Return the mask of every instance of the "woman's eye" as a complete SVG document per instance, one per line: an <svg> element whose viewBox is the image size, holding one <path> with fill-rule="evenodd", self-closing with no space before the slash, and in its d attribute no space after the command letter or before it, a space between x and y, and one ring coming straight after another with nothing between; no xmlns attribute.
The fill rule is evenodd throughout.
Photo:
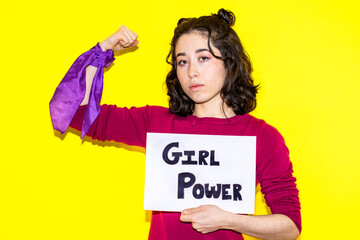
<svg viewBox="0 0 360 240"><path fill-rule="evenodd" d="M180 60L179 62L178 60L178 65L181 66L185 65L186 63L186 61L184 60Z"/></svg>
<svg viewBox="0 0 360 240"><path fill-rule="evenodd" d="M203 62L209 59L208 57L203 56L198 59L200 60L198 61Z"/></svg>

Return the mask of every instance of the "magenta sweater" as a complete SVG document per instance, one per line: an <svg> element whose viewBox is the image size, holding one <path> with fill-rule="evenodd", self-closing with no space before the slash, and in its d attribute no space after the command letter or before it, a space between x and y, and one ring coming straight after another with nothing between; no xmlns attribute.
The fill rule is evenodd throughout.
<svg viewBox="0 0 360 240"><path fill-rule="evenodd" d="M100 113L86 135L102 141L111 140L137 146L146 147L146 132L167 133L199 134L257 136L256 163L256 180L261 186L261 190L265 197L266 202L273 214L284 214L294 221L297 227L301 232L301 223L300 204L295 179L292 175L293 171L289 157L289 153L283 138L277 130L263 121L248 114L235 116L228 119L208 118L198 118L194 116L183 117L170 113L167 108L155 106L149 106L138 108L120 108L108 105L102 105ZM226 230L219 230L213 233L203 234L196 232L189 223L182 223L179 219L181 213L165 212L153 212L150 231L149 239L169 240L216 239L222 240L233 239L243 239L241 234ZM85 107L80 107L69 126L81 131Z"/></svg>

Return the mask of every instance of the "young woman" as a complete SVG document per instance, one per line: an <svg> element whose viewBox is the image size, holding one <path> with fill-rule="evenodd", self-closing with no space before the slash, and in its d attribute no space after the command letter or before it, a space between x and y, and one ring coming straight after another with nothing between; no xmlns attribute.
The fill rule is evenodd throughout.
<svg viewBox="0 0 360 240"><path fill-rule="evenodd" d="M146 147L146 132L253 136L257 136L256 157L256 182L260 184L267 203L273 214L264 216L240 215L225 211L216 206L208 205L184 210L180 213L153 211L149 239L243 239L241 233L264 239L296 239L301 231L300 203L287 148L282 137L275 128L248 114L255 108L257 88L254 84L251 75L252 67L237 35L231 27L234 23L235 17L232 12L220 9L218 13L198 18L180 19L174 33L168 58L172 68L166 79L169 98L169 108L150 106L138 108L119 108L115 106L104 105L100 106L102 87L102 69L114 61L113 52L133 47L138 44L137 34L123 26L116 32L77 59L56 90L50 104L50 111L55 129L64 132L69 125L94 139L119 141L127 144Z"/></svg>

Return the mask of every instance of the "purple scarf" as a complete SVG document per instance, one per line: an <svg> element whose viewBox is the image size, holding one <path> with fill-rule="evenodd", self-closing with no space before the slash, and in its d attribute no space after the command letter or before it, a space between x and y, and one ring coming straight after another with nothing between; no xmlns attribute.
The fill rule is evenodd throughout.
<svg viewBox="0 0 360 240"><path fill-rule="evenodd" d="M83 138L100 112L101 107L100 104L103 86L103 68L108 66L115 60L113 51L111 50L103 52L98 42L98 44L77 58L56 89L54 94L50 102L50 113L54 129L60 131L62 135L71 123L72 119L84 98L86 89L86 67L89 65L97 67L90 93L89 100L85 113L82 127L81 138Z"/></svg>

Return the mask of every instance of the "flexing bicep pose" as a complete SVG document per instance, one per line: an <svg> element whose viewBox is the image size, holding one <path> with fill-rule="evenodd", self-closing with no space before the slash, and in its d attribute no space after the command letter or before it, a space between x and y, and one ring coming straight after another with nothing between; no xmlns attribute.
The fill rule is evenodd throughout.
<svg viewBox="0 0 360 240"><path fill-rule="evenodd" d="M135 47L139 42L137 40L138 35L132 31L130 30L125 26L121 26L117 31L99 44L102 50L105 52L108 50L112 50L114 52L123 50L127 48ZM86 91L85 96L81 104L81 105L85 105L87 104L89 99L90 91L95 74L96 74L97 68L93 66L89 65L86 69Z"/></svg>
<svg viewBox="0 0 360 240"><path fill-rule="evenodd" d="M213 205L206 205L184 210L180 213L153 211L149 239L243 239L241 233L264 239L296 239L301 231L300 203L288 150L280 133L264 121L256 118L249 114L256 106L257 87L254 83L251 75L252 67L236 33L232 28L236 17L232 13L221 8L218 13L198 18L180 19L172 40L168 60L172 67L166 78L166 82L169 98L169 108L150 106L138 108L121 108L109 105L100 105L102 86L102 69L114 61L113 52L136 46L138 42L136 33L123 26L116 32L77 59L56 90L50 104L50 110L54 128L62 132L69 126L82 131L82 138L85 134L95 139L119 141L127 144L146 147L146 136L147 132L170 133L256 136L256 183L260 184L267 203L273 214L261 216L234 214Z"/></svg>

